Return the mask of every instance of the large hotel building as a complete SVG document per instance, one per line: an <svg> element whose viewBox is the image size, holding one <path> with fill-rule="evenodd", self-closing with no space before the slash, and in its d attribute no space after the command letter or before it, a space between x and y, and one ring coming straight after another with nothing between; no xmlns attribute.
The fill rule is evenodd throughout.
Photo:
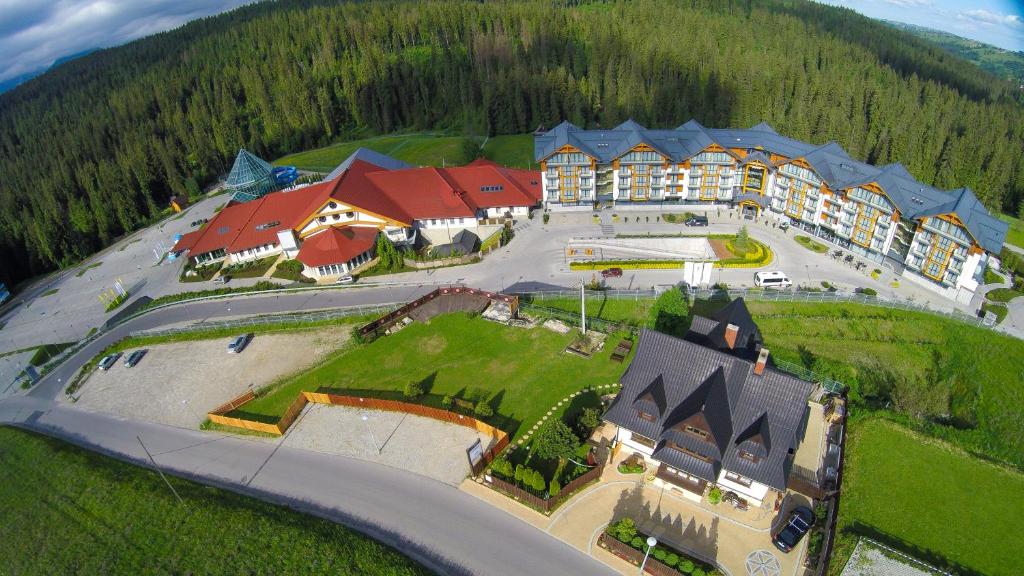
<svg viewBox="0 0 1024 576"><path fill-rule="evenodd" d="M877 167L853 159L835 142L817 146L784 137L763 122L749 129L709 129L692 120L674 129L650 130L630 120L610 130L584 130L566 121L535 139L535 159L541 164L543 204L549 210L592 210L599 204L614 205L616 209L669 210L674 209L707 210L722 206L737 207L747 216L763 216L787 222L867 259L892 265L906 278L962 302L969 301L980 283L990 254L999 254L1008 226L990 214L968 187L945 192L919 182L900 163Z"/></svg>

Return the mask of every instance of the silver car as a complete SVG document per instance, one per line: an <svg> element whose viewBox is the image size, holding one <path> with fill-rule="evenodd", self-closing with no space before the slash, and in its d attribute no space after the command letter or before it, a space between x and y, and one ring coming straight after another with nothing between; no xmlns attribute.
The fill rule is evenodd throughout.
<svg viewBox="0 0 1024 576"><path fill-rule="evenodd" d="M252 338L252 334L245 334L236 337L228 344L228 353L234 353L236 354L242 352Z"/></svg>
<svg viewBox="0 0 1024 576"><path fill-rule="evenodd" d="M114 365L117 360L121 355L120 353L115 353L105 356L98 364L99 370L103 371L107 370Z"/></svg>

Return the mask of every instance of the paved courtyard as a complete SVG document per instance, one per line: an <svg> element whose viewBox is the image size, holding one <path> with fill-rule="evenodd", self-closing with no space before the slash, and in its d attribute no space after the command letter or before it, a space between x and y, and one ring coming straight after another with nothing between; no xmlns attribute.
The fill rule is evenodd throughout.
<svg viewBox="0 0 1024 576"><path fill-rule="evenodd" d="M344 344L350 336L348 329L323 330L257 335L241 354L227 354L228 338L172 343L151 346L137 366L129 369L122 365L123 357L107 372L95 370L80 389L76 406L136 419L196 429L205 419L208 411L252 388L258 389L313 365Z"/></svg>
<svg viewBox="0 0 1024 576"><path fill-rule="evenodd" d="M490 436L467 427L404 413L369 410L322 404L310 403L284 437L283 445L325 453L355 457L403 469L456 486L470 473L467 451L479 437L485 450L492 444ZM266 441L278 441L269 437Z"/></svg>

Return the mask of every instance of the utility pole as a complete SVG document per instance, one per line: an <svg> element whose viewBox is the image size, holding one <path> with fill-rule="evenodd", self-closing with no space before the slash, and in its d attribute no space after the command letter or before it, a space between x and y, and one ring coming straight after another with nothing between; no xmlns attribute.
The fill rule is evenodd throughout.
<svg viewBox="0 0 1024 576"><path fill-rule="evenodd" d="M153 466L177 499L183 505L183 500L166 478L159 466L156 464L155 460L144 444L139 436L136 437Z"/></svg>

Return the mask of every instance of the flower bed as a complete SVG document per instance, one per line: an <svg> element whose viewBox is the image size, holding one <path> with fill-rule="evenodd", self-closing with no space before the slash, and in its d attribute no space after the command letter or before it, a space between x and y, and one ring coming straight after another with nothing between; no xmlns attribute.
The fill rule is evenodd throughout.
<svg viewBox="0 0 1024 576"><path fill-rule="evenodd" d="M715 567L699 559L659 542L653 549L647 559L644 571L659 576L675 576L681 574L692 576L721 576L722 572ZM605 549L637 566L641 564L647 550L646 541L648 535L638 531L634 521L630 518L625 518L609 525L599 538L598 544Z"/></svg>
<svg viewBox="0 0 1024 576"><path fill-rule="evenodd" d="M685 261L679 260L641 260L614 260L592 261L578 261L570 263L570 270L601 270L614 267L625 269L677 269L683 267Z"/></svg>

